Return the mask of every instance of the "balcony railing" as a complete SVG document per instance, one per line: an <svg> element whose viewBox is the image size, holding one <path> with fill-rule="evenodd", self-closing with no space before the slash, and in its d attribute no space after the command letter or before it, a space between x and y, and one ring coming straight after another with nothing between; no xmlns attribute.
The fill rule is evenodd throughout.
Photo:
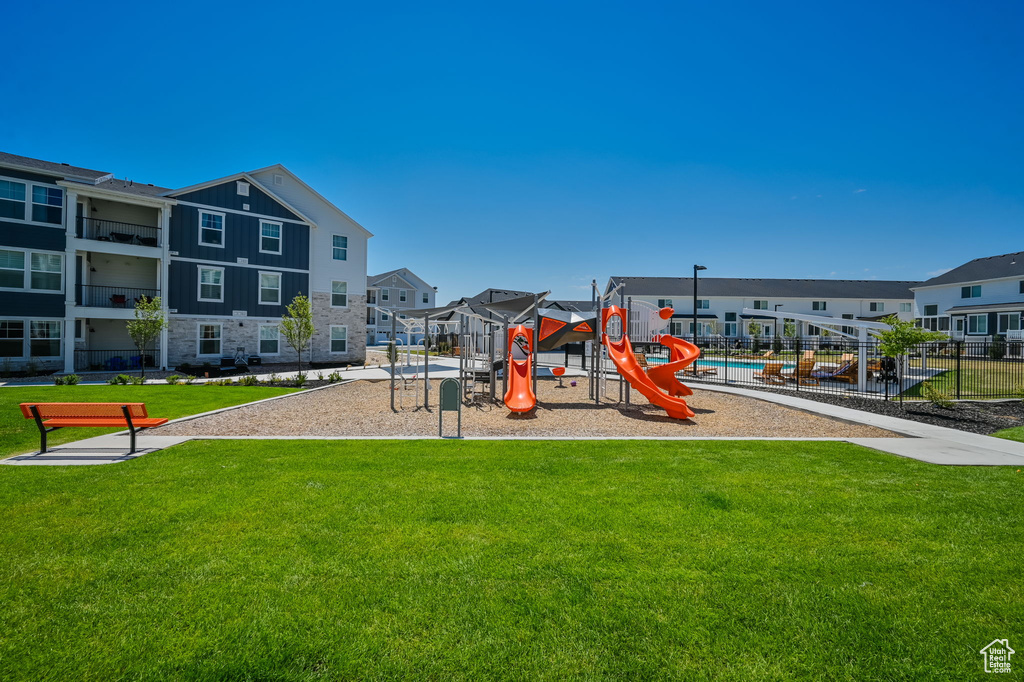
<svg viewBox="0 0 1024 682"><path fill-rule="evenodd" d="M78 218L77 227L77 234L79 238L123 244L129 244L153 247L161 246L160 228L155 227L94 218Z"/></svg>
<svg viewBox="0 0 1024 682"><path fill-rule="evenodd" d="M138 302L156 297L160 293L155 289L149 289L88 285L80 285L76 303L81 306L108 308L134 308Z"/></svg>
<svg viewBox="0 0 1024 682"><path fill-rule="evenodd" d="M150 349L144 354L140 354L137 348L129 350L75 350L75 371L111 371L116 372L142 369L143 362L147 368L156 367L156 359L159 355L159 350Z"/></svg>

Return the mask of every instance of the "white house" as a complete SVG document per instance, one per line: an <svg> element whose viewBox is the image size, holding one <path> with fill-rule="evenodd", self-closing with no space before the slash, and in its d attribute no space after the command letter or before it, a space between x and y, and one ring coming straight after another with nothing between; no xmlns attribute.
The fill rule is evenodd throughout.
<svg viewBox="0 0 1024 682"><path fill-rule="evenodd" d="M389 341L392 328L392 323L388 309L425 309L434 307L435 303L436 289L407 268L400 268L391 271L367 277L367 292L366 333L368 346ZM406 342L410 341L409 335L402 333L403 325L397 324L399 338ZM422 339L422 332L412 335L411 343L420 343ZM416 316L409 313L400 313L398 317L408 319Z"/></svg>
<svg viewBox="0 0 1024 682"><path fill-rule="evenodd" d="M1024 310L1024 251L972 260L941 275L914 286L914 315L920 326L931 330L945 332L958 339L988 341L995 335L1002 335L1011 340L1024 340L1020 316Z"/></svg>
<svg viewBox="0 0 1024 682"><path fill-rule="evenodd" d="M776 320L769 316L742 314L744 308L759 310L798 313L844 319L876 320L892 314L909 321L913 316L913 295L911 287L920 283L904 281L734 278L699 277L697 281L697 331L700 336L718 334L732 338L750 337L749 325L755 321L761 326L760 337L767 337L783 331L775 329ZM658 307L671 307L675 309L669 333L676 336L689 336L693 334L694 292L694 278L676 277L634 277L612 276L607 284L606 293L622 283L620 294L635 301L642 301ZM796 321L797 336L815 337L822 333L814 324ZM843 328L844 332L853 334L853 329ZM617 294L613 302L620 302Z"/></svg>

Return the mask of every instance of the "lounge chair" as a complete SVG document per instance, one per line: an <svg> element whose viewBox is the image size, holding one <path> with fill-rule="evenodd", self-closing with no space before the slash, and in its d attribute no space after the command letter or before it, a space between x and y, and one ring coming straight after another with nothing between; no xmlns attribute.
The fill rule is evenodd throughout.
<svg viewBox="0 0 1024 682"><path fill-rule="evenodd" d="M815 360L815 350L804 350L801 360Z"/></svg>
<svg viewBox="0 0 1024 682"><path fill-rule="evenodd" d="M697 367L692 365L683 369L681 373L693 376L717 375L717 369L710 367Z"/></svg>
<svg viewBox="0 0 1024 682"><path fill-rule="evenodd" d="M753 377L759 379L768 384L785 385L786 381L781 372L783 366L783 362L766 362L761 372L754 372Z"/></svg>
<svg viewBox="0 0 1024 682"><path fill-rule="evenodd" d="M770 349L759 355L755 354L751 354L736 356L738 360L739 359L747 359L768 360L772 358L774 354L773 350Z"/></svg>
<svg viewBox="0 0 1024 682"><path fill-rule="evenodd" d="M650 368L650 366L646 357L645 353L635 351L634 355L640 367L646 370Z"/></svg>
<svg viewBox="0 0 1024 682"><path fill-rule="evenodd" d="M816 363L813 359L809 360L800 359L798 362L796 369L790 372L782 373L786 380L796 381L798 385L818 385L818 380L813 375L813 371Z"/></svg>
<svg viewBox="0 0 1024 682"><path fill-rule="evenodd" d="M816 379L824 379L831 380L848 381L847 376L849 376L851 365L853 369L853 381L856 382L856 363L851 360L845 360L837 367L831 369L812 371L811 376Z"/></svg>

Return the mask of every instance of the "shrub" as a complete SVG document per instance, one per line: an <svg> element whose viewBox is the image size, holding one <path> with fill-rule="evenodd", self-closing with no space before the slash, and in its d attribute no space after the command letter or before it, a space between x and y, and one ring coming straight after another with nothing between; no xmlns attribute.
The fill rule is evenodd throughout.
<svg viewBox="0 0 1024 682"><path fill-rule="evenodd" d="M144 385L145 381L145 378L141 376L137 377L133 376L128 377L130 385Z"/></svg>
<svg viewBox="0 0 1024 682"><path fill-rule="evenodd" d="M922 385L922 396L927 400L938 407L945 409L953 409L954 405L952 397L947 393L935 386L929 381L924 381Z"/></svg>
<svg viewBox="0 0 1024 682"><path fill-rule="evenodd" d="M319 381L323 381L324 379L323 373L322 372L318 372L317 375L317 380Z"/></svg>
<svg viewBox="0 0 1024 682"><path fill-rule="evenodd" d="M71 374L61 377L59 376L54 378L54 384L58 386L65 385L76 385L80 383L80 377L76 374Z"/></svg>
<svg viewBox="0 0 1024 682"><path fill-rule="evenodd" d="M269 382L272 383L276 383L280 382L280 377L275 373L277 372L273 372L270 376L269 378Z"/></svg>
<svg viewBox="0 0 1024 682"><path fill-rule="evenodd" d="M1006 354L1007 348L1006 339L1002 336L995 336L992 342L989 346L988 351L989 357L994 360L1000 360L1004 358Z"/></svg>
<svg viewBox="0 0 1024 682"><path fill-rule="evenodd" d="M177 385L182 379L181 375L174 374L169 376L165 378L166 383L172 385Z"/></svg>
<svg viewBox="0 0 1024 682"><path fill-rule="evenodd" d="M330 383L334 383L342 381L342 378L339 372L335 371L328 375L328 380Z"/></svg>
<svg viewBox="0 0 1024 682"><path fill-rule="evenodd" d="M116 376L108 379L106 383L110 385L127 385L132 381L132 377L124 374L120 374Z"/></svg>
<svg viewBox="0 0 1024 682"><path fill-rule="evenodd" d="M294 380L294 385L299 388L303 387L307 381L307 378L305 374L299 373L301 374L297 374Z"/></svg>
<svg viewBox="0 0 1024 682"><path fill-rule="evenodd" d="M260 381L257 375L249 374L242 377L239 381L240 385L247 386L254 386L259 385Z"/></svg>
<svg viewBox="0 0 1024 682"><path fill-rule="evenodd" d="M192 385L196 379L197 377L194 375L186 375L185 380L185 384L188 385Z"/></svg>

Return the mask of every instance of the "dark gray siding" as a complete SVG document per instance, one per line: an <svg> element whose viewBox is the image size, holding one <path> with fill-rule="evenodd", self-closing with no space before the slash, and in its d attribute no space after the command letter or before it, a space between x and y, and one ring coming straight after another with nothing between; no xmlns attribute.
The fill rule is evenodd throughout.
<svg viewBox="0 0 1024 682"><path fill-rule="evenodd" d="M280 255L260 253L260 219L254 216L225 213L224 238L224 248L199 245L199 214L202 209L178 205L172 209L170 249L182 257L230 263L236 263L238 258L246 258L250 264L295 269L309 269L309 225L282 222L282 251Z"/></svg>
<svg viewBox="0 0 1024 682"><path fill-rule="evenodd" d="M243 205L248 204L251 213L266 215L290 220L301 221L299 217L254 185L250 185L249 196L242 196L237 193L237 187L235 180L225 183L174 197L179 200L243 211Z"/></svg>
<svg viewBox="0 0 1024 682"><path fill-rule="evenodd" d="M56 294L28 292L0 292L0 315L7 317L24 317L28 318L57 317L65 317L65 298L63 293Z"/></svg>
<svg viewBox="0 0 1024 682"><path fill-rule="evenodd" d="M250 317L278 317L284 314L285 307L299 293L309 294L308 275L304 273L282 272L281 305L259 305L259 271L253 268L223 265L224 269L224 303L198 301L198 272L199 264L172 260L170 264L168 300L168 307L177 310L178 314L198 315L232 315L234 310L245 310ZM273 268L267 268L267 272L273 272Z"/></svg>
<svg viewBox="0 0 1024 682"><path fill-rule="evenodd" d="M62 225L51 227L36 225L27 225L21 222L0 219L0 246L5 246L56 251L64 251L66 247L66 234ZM14 170L4 168L0 168L0 176L41 184L56 186L57 178ZM26 199L31 204L31 186L26 188Z"/></svg>

